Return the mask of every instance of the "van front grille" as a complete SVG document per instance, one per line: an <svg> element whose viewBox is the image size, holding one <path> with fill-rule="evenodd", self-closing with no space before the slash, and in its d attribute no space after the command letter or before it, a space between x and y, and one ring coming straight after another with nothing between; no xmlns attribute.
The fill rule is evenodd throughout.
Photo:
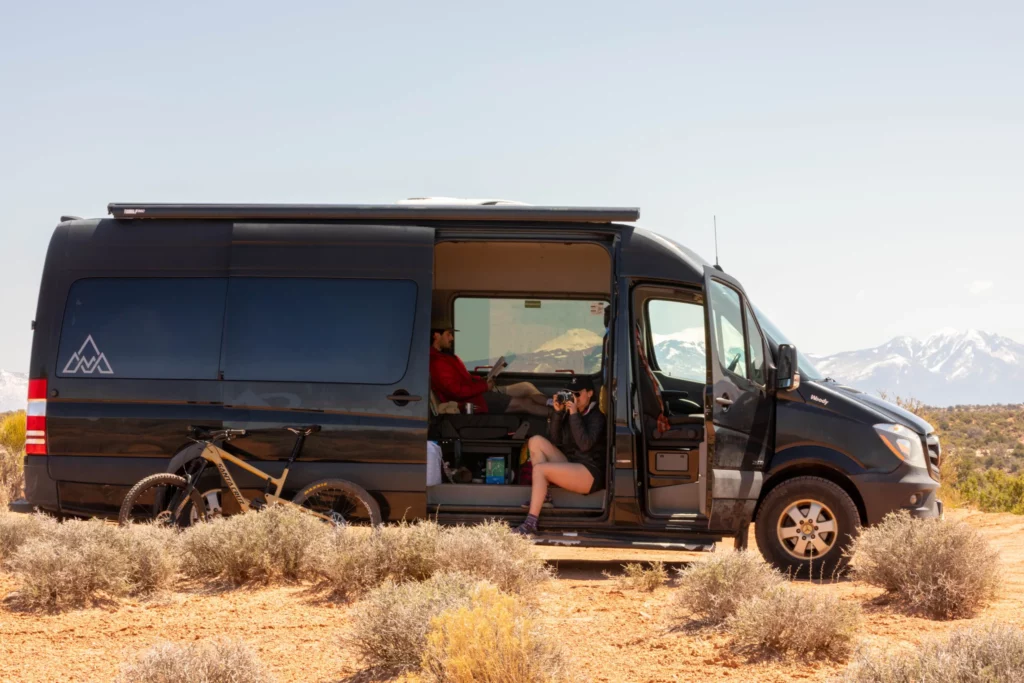
<svg viewBox="0 0 1024 683"><path fill-rule="evenodd" d="M939 481L939 472L941 461L941 448L938 436L933 433L927 436L926 440L928 456L929 472L933 479Z"/></svg>

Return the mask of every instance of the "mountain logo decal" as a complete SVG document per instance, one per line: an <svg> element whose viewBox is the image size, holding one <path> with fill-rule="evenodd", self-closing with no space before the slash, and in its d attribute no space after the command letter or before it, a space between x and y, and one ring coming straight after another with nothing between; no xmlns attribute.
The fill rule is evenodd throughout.
<svg viewBox="0 0 1024 683"><path fill-rule="evenodd" d="M80 372L87 374L92 374L97 371L101 374L106 375L114 374L113 369L103 353L98 348L91 335L89 334L79 350L72 355L63 370L63 374L76 374Z"/></svg>

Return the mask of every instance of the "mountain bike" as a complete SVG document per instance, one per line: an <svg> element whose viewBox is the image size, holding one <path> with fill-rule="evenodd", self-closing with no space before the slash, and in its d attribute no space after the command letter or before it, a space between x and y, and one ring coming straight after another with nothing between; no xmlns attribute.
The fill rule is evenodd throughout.
<svg viewBox="0 0 1024 683"><path fill-rule="evenodd" d="M284 427L296 436L295 444L280 477L276 478L217 445L249 435L247 430L229 429L211 430L201 427L189 427L189 438L192 443L173 455L169 472L150 475L136 483L125 497L119 512L119 523L125 525L134 522L153 522L167 526L186 527L218 515L220 510L219 500L222 490L199 491L199 484L210 465L215 467L241 512L277 505L292 506L332 524L367 523L374 526L381 524L381 514L378 504L364 489L350 482L334 479L316 481L302 489L290 501L281 497L290 469L301 453L305 439L322 428L318 425ZM245 497L228 468L228 462L265 481L263 495L251 499Z"/></svg>

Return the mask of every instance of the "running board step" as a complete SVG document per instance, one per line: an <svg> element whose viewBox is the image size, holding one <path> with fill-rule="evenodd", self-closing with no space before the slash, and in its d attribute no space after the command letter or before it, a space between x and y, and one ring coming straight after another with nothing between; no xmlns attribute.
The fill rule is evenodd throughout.
<svg viewBox="0 0 1024 683"><path fill-rule="evenodd" d="M695 552L714 552L716 543L722 539L716 538L701 538L681 539L670 541L661 541L647 538L608 536L574 532L542 532L534 535L531 539L536 545L588 547L623 548Z"/></svg>

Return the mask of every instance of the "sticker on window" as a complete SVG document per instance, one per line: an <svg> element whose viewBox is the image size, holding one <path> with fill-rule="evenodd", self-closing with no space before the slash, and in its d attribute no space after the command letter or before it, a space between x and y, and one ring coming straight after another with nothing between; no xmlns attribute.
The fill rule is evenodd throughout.
<svg viewBox="0 0 1024 683"><path fill-rule="evenodd" d="M525 308L541 308L541 300L525 300L524 305Z"/></svg>
<svg viewBox="0 0 1024 683"><path fill-rule="evenodd" d="M602 315L604 311L605 306L605 302L592 302L590 305L590 313L593 315Z"/></svg>
<svg viewBox="0 0 1024 683"><path fill-rule="evenodd" d="M72 355L63 370L63 374L76 374L80 371L85 374L92 374L97 371L101 374L107 375L114 374L113 369L103 353L98 348L91 335L88 335L79 350Z"/></svg>

